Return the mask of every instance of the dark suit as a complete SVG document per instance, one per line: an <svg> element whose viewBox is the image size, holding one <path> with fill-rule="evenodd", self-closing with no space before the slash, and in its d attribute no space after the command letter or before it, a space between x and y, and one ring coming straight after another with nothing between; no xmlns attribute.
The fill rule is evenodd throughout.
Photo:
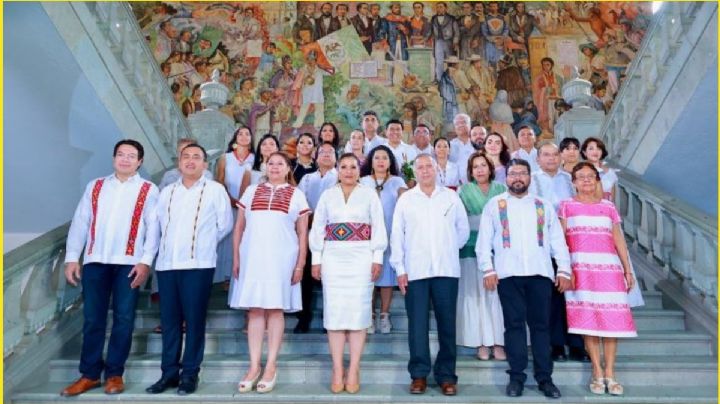
<svg viewBox="0 0 720 404"><path fill-rule="evenodd" d="M443 65L446 58L454 54L453 47L459 44L460 39L458 22L452 15L444 14L444 21L440 23L439 15L434 15L431 20L430 25L430 37L434 39L435 75L435 79L439 81L444 70Z"/></svg>
<svg viewBox="0 0 720 404"><path fill-rule="evenodd" d="M366 36L370 38L363 43L369 55L372 50L372 45L374 34L373 21L371 17L367 17L368 24L366 26L363 22L359 14L352 17L351 21L357 32L360 37Z"/></svg>
<svg viewBox="0 0 720 404"><path fill-rule="evenodd" d="M303 14L298 17L293 28L293 37L295 41L298 45L301 44L301 41L299 33L301 31L309 31L311 36L311 43L317 39L316 34L316 28L315 19L314 19Z"/></svg>
<svg viewBox="0 0 720 404"><path fill-rule="evenodd" d="M324 22L323 24L324 17L322 16L315 19L315 39L319 39L340 29L340 23L337 17L332 17L334 16L329 17L329 25L326 29Z"/></svg>

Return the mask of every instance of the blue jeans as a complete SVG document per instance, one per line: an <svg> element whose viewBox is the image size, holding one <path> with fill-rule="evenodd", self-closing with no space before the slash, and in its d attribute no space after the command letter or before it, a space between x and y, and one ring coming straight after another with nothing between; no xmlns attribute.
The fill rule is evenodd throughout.
<svg viewBox="0 0 720 404"><path fill-rule="evenodd" d="M214 268L202 269L174 270L157 271L159 291L161 297L160 303L162 334L162 357L161 362L162 378L167 379L192 379L197 377L199 373L204 354L206 319L214 272ZM184 320L186 324L185 346L183 352L181 327Z"/></svg>
<svg viewBox="0 0 720 404"><path fill-rule="evenodd" d="M90 263L83 266L81 281L83 289L82 294L84 301L83 312L84 316L83 339L79 369L83 376L93 380L99 380L104 369L106 379L110 377L123 375L125 363L129 355L134 327L136 306L138 298L138 289L131 289L130 285L133 279L128 277L133 265L119 265ZM113 323L105 361L103 361L103 351L107 326L108 311L111 297L113 310Z"/></svg>

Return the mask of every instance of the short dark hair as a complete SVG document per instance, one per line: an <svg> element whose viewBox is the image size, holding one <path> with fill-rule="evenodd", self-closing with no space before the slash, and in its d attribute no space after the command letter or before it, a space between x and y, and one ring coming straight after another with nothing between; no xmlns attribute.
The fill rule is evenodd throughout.
<svg viewBox="0 0 720 404"><path fill-rule="evenodd" d="M523 166L527 168L529 174L532 174L531 168L529 162L524 159L518 158L512 158L505 164L506 172L507 173L511 167L516 166Z"/></svg>
<svg viewBox="0 0 720 404"><path fill-rule="evenodd" d="M339 4L337 4L335 8L336 10L340 8L340 7L344 7L347 12L349 9L347 4L343 3Z"/></svg>
<svg viewBox="0 0 720 404"><path fill-rule="evenodd" d="M269 133L262 136L258 142L256 147L255 154L255 158L253 163L252 170L259 171L263 162L262 160L261 147L264 142L268 139L272 139L275 143L279 152L281 150L281 146L279 140L275 135Z"/></svg>
<svg viewBox="0 0 720 404"><path fill-rule="evenodd" d="M346 152L346 153L341 154L337 160L339 166L339 162L345 159L354 159L358 165L359 167L361 164L361 163L358 157L354 154L350 152Z"/></svg>
<svg viewBox="0 0 720 404"><path fill-rule="evenodd" d="M299 145L299 141L304 137L311 139L313 147L315 147L317 143L316 139L315 138L311 133L305 132L300 134L297 137L297 142Z"/></svg>
<svg viewBox="0 0 720 404"><path fill-rule="evenodd" d="M549 57L545 57L541 59L541 64L547 61L547 62L551 63L551 66L554 67L555 63L553 59Z"/></svg>
<svg viewBox="0 0 720 404"><path fill-rule="evenodd" d="M439 141L445 141L448 145L448 147L450 147L450 143L448 139L445 137L441 136L437 138L433 141L433 149L434 149Z"/></svg>
<svg viewBox="0 0 720 404"><path fill-rule="evenodd" d="M385 126L386 130L391 124L398 124L400 125L401 129L404 129L403 123L399 120L397 119L392 119L388 121Z"/></svg>
<svg viewBox="0 0 720 404"><path fill-rule="evenodd" d="M467 166L467 179L469 183L474 181L472 174L474 161L477 158L483 158L487 163L490 170L489 181L492 182L495 178L495 167L492 161L486 154L484 151L477 151L469 156Z"/></svg>
<svg viewBox="0 0 720 404"><path fill-rule="evenodd" d="M394 154L390 149L390 148L384 145L378 145L370 151L361 167L360 174L361 177L371 175L373 171L372 166L372 161L375 155L378 151L382 151L386 152L389 158L390 163L388 171L390 175L396 176L399 175L397 164Z"/></svg>
<svg viewBox="0 0 720 404"><path fill-rule="evenodd" d="M203 157L203 161L207 161L207 153L204 147L197 143L193 143L186 145L181 151L181 153L187 149L192 147L197 148L198 148L202 151Z"/></svg>
<svg viewBox="0 0 720 404"><path fill-rule="evenodd" d="M576 173L582 169L585 168L589 168L593 170L595 172L596 176L596 180L599 181L601 180L600 174L599 172L592 163L586 162L580 162L576 164L572 170L571 175L572 181L576 180Z"/></svg>
<svg viewBox="0 0 720 404"><path fill-rule="evenodd" d="M144 157L144 149L141 143L135 140L131 139L123 139L116 143L113 150L113 157L115 157L120 146L125 145L131 146L137 150L138 160L142 160Z"/></svg>
<svg viewBox="0 0 720 404"><path fill-rule="evenodd" d="M607 149L604 143L599 138L591 137L587 137L580 148L580 154L583 159L587 160L586 151L590 144L594 142L598 148L602 149L602 154L600 160L604 160L608 155Z"/></svg>
<svg viewBox="0 0 720 404"><path fill-rule="evenodd" d="M580 143L578 139L574 137L564 137L560 142L558 147L560 152L561 152L565 149L569 148L570 145L575 145L576 148L580 149Z"/></svg>
<svg viewBox="0 0 720 404"><path fill-rule="evenodd" d="M329 146L336 152L332 154L337 158L336 151L337 153L337 150L331 142L323 142L321 141L318 145L315 151L315 160L319 159L318 158L320 149L324 146Z"/></svg>
<svg viewBox="0 0 720 404"><path fill-rule="evenodd" d="M379 118L376 112L372 110L367 110L361 115L364 117L370 115L374 116L379 119Z"/></svg>
<svg viewBox="0 0 720 404"><path fill-rule="evenodd" d="M367 5L367 3L365 2L361 2L356 5L356 11L359 11L363 5Z"/></svg>

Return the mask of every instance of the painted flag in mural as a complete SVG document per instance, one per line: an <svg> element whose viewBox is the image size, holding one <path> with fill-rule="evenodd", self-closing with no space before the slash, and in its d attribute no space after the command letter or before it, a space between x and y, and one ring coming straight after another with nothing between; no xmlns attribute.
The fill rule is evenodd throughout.
<svg viewBox="0 0 720 404"><path fill-rule="evenodd" d="M335 68L338 69L343 65L352 61L362 61L369 58L368 54L359 37L353 25L349 25L324 37L320 38L317 42L320 46L321 51Z"/></svg>
<svg viewBox="0 0 720 404"><path fill-rule="evenodd" d="M206 25L200 33L196 42L193 46L193 53L198 56L203 57L210 57L215 51L222 38L223 31L219 28Z"/></svg>

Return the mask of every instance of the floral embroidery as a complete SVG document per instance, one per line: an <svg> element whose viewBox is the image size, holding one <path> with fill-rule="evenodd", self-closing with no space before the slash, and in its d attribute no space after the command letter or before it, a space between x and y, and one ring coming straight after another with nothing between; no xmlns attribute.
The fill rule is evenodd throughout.
<svg viewBox="0 0 720 404"><path fill-rule="evenodd" d="M139 227L140 218L141 218L145 202L151 185L149 182L145 182L140 189L136 202L131 222L130 229L126 249L126 255L133 256L135 251L135 243Z"/></svg>
<svg viewBox="0 0 720 404"><path fill-rule="evenodd" d="M95 239L95 232L97 217L98 204L100 192L104 182L104 179L98 179L95 183L93 189L91 197L92 216L92 220L90 230L90 242L88 248L87 254L92 255Z"/></svg>

